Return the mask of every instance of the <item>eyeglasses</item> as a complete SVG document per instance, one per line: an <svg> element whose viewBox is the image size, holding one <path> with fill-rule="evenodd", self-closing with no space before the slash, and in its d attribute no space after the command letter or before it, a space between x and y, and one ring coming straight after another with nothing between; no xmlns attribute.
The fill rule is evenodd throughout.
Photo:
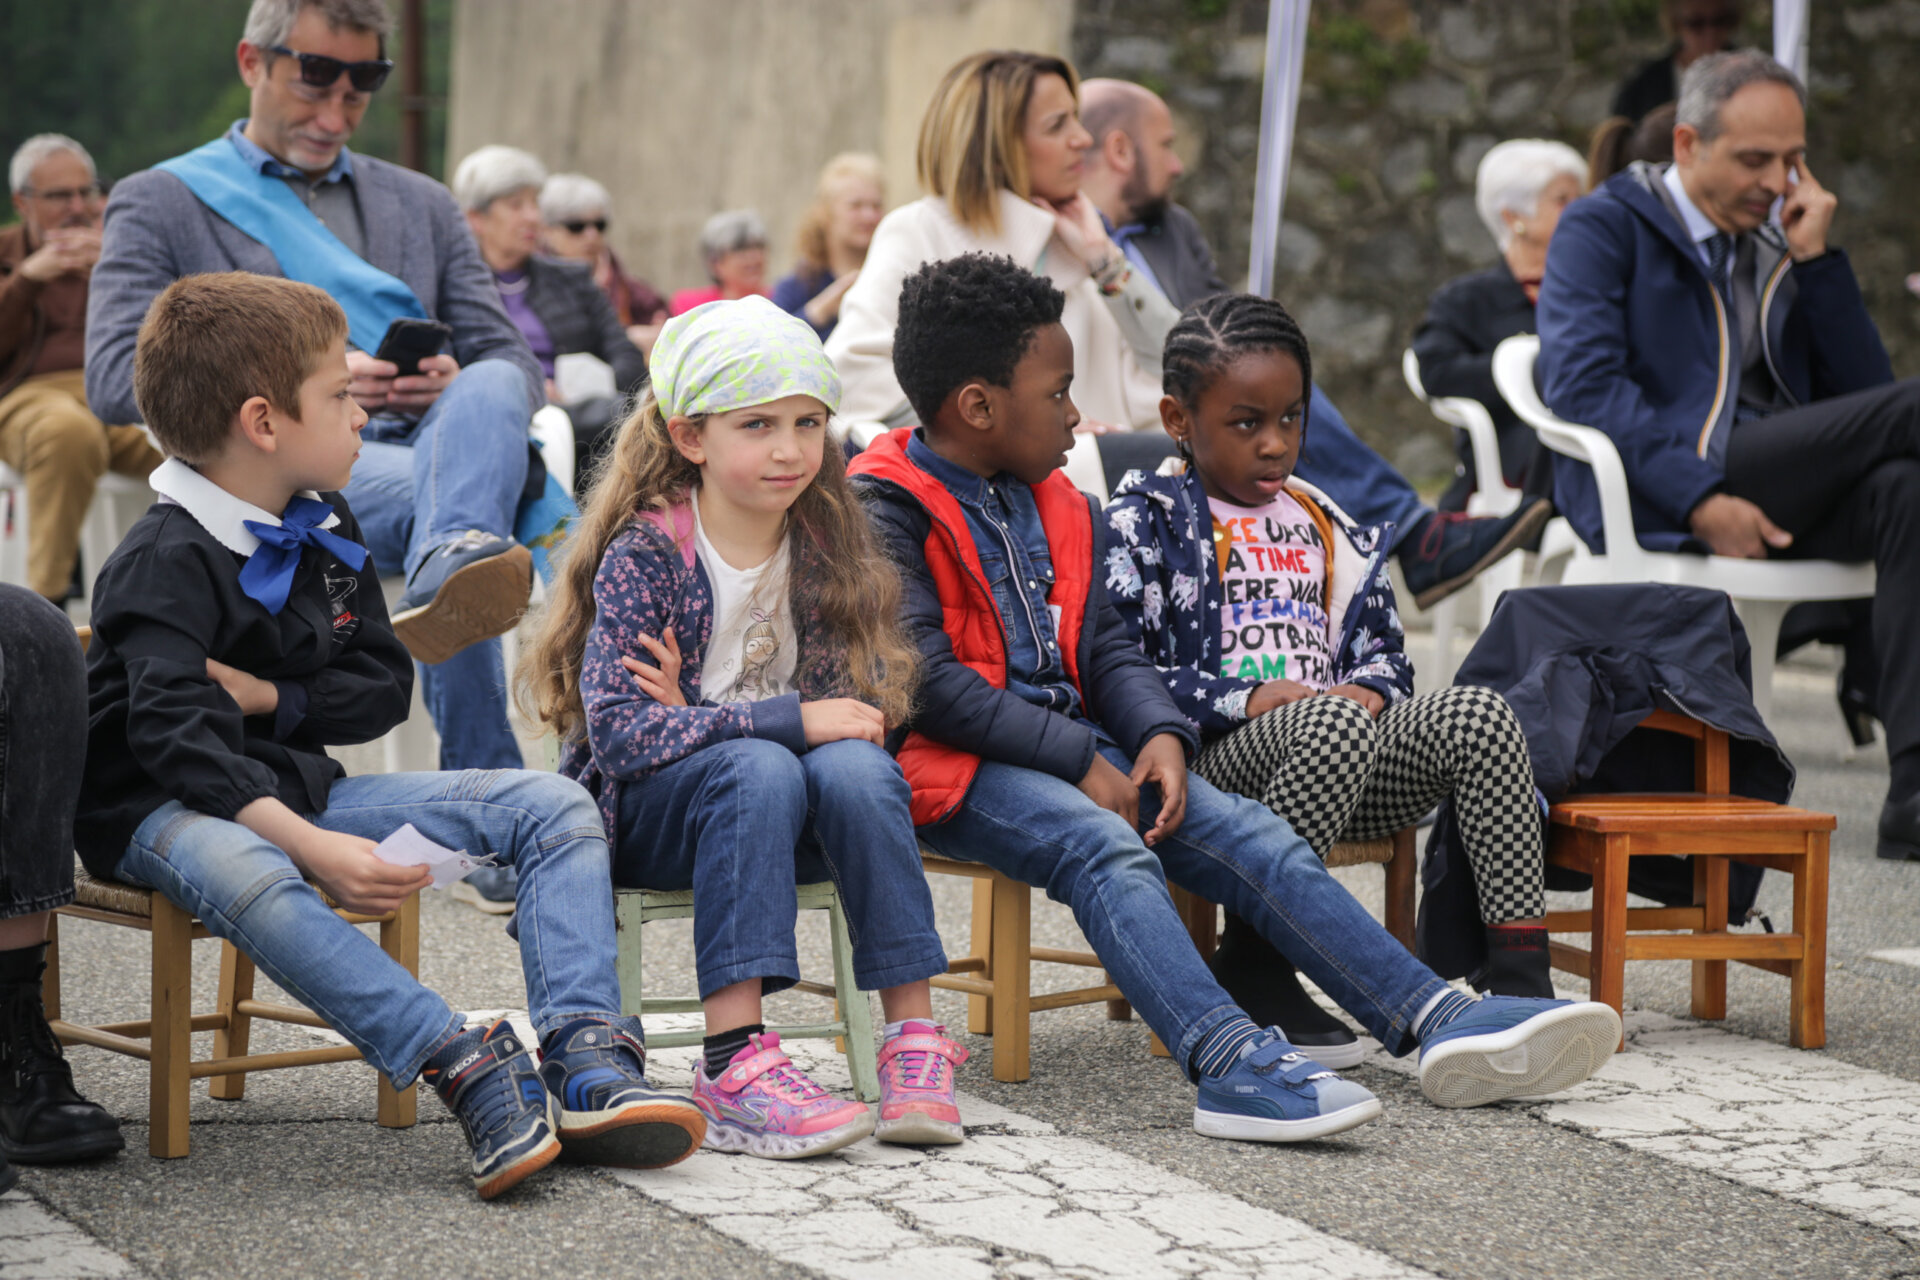
<svg viewBox="0 0 1920 1280"><path fill-rule="evenodd" d="M299 52L280 45L268 46L268 52L295 58L299 64L301 84L320 89L330 89L345 72L353 90L362 93L372 93L382 87L395 63L387 59L347 62L325 55Z"/></svg>
<svg viewBox="0 0 1920 1280"><path fill-rule="evenodd" d="M77 200L85 202L97 199L102 193L102 187L97 183L83 187L43 190L24 188L20 194L32 196L51 204L67 204Z"/></svg>
<svg viewBox="0 0 1920 1280"><path fill-rule="evenodd" d="M605 217L598 219L563 220L558 224L571 234L576 235L582 234L589 228L604 234L608 226L608 221Z"/></svg>

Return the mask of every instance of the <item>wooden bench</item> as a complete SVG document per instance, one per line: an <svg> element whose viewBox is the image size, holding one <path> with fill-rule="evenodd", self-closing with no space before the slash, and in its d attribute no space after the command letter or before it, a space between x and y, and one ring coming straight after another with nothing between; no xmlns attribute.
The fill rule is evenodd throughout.
<svg viewBox="0 0 1920 1280"><path fill-rule="evenodd" d="M1572 796L1549 811L1547 863L1589 874L1593 879L1591 909L1546 913L1548 933L1590 933L1589 950L1550 940L1553 966L1589 979L1592 999L1622 1010L1625 961L1681 958L1692 962L1692 1014L1714 1021L1725 1017L1727 963L1734 960L1790 978L1790 1042L1797 1048L1824 1046L1824 992L1829 843L1835 816L1730 794L1730 760L1727 733L1681 715L1657 709L1640 726L1682 735L1695 742L1695 792ZM1728 868L1734 861L1782 871L1792 877L1793 930L1785 933L1734 934L1727 927ZM1693 858L1693 905L1630 909L1627 904L1629 860L1650 855L1681 855Z"/></svg>

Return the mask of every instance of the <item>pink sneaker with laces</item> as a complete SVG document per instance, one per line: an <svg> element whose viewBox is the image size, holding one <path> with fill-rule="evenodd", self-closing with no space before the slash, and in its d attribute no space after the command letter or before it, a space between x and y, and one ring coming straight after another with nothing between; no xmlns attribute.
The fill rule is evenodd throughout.
<svg viewBox="0 0 1920 1280"><path fill-rule="evenodd" d="M751 1036L749 1045L737 1053L719 1077L709 1080L703 1060L696 1067L692 1100L707 1117L705 1146L723 1152L743 1152L771 1159L797 1159L839 1149L869 1135L874 1129L874 1114L864 1103L835 1099L797 1068L780 1048L779 1034L767 1032Z"/></svg>
<svg viewBox="0 0 1920 1280"><path fill-rule="evenodd" d="M969 1058L969 1050L945 1037L945 1028L917 1020L906 1023L903 1033L885 1042L878 1059L881 1092L880 1119L874 1134L879 1141L915 1145L954 1144L963 1141L964 1134L955 1099L954 1069Z"/></svg>

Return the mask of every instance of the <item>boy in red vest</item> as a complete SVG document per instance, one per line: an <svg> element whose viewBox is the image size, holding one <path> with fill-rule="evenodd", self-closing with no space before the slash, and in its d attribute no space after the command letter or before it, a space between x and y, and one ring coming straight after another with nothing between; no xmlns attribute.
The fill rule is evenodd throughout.
<svg viewBox="0 0 1920 1280"><path fill-rule="evenodd" d="M1220 988L1188 939L1165 886L1168 878L1243 917L1397 1056L1419 1048L1421 1088L1437 1105L1466 1106L1569 1088L1609 1058L1619 1037L1619 1017L1602 1004L1461 995L1413 958L1330 876L1307 844L1262 804L1218 791L1186 771L1198 738L1106 598L1106 554L1091 501L1059 473L1080 418L1071 400L1073 345L1059 322L1064 295L1008 259L976 254L928 265L903 283L893 350L897 378L924 426L880 438L850 466L905 581L905 611L925 664L916 712L897 747L921 840L942 856L983 862L1068 904L1103 965L1199 1088L1194 1128L1209 1136L1287 1143L1337 1133L1379 1116L1380 1101L1251 1021Z"/></svg>

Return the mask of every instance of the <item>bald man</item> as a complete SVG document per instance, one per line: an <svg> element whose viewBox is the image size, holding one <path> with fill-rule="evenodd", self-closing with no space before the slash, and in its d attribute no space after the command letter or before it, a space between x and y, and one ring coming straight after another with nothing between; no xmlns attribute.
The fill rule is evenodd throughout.
<svg viewBox="0 0 1920 1280"><path fill-rule="evenodd" d="M1081 190L1100 211L1112 238L1136 270L1155 284L1177 308L1228 290L1196 218L1169 197L1185 168L1174 149L1176 132L1168 104L1144 86L1113 79L1089 79L1081 85L1081 120L1095 141L1086 154ZM1436 512L1421 500L1411 484L1357 436L1317 385L1311 390L1309 430L1296 474L1325 491L1359 524L1394 526L1394 555L1419 608L1426 609L1463 587L1487 567L1533 539L1553 512L1545 498L1524 504L1510 516L1475 519Z"/></svg>

